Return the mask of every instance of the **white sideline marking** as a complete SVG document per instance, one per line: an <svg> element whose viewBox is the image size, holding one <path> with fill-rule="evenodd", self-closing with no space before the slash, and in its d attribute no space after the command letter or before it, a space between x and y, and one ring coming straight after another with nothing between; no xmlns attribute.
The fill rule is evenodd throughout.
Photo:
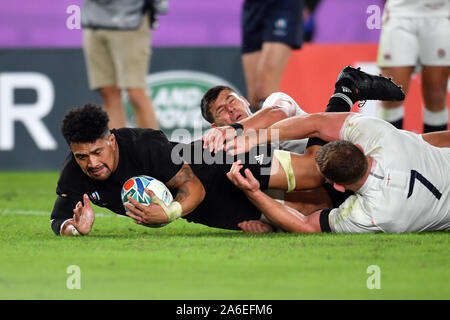
<svg viewBox="0 0 450 320"><path fill-rule="evenodd" d="M0 215L31 215L42 216L46 216L50 217L51 212L44 211L28 210L18 210L0 209ZM100 213L95 213L95 217L114 217L119 216L117 217L121 217L123 216L119 215L111 213L111 214L99 212Z"/></svg>

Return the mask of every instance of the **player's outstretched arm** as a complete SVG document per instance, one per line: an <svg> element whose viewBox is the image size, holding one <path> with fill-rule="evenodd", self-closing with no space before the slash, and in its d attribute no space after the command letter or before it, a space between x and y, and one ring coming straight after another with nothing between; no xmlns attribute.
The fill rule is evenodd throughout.
<svg viewBox="0 0 450 320"><path fill-rule="evenodd" d="M73 202L60 196L56 201L52 214L52 228L56 235L66 235L70 236L85 235L89 234L94 223L95 215L90 203L88 196L84 193L83 197L83 201L79 201L73 208Z"/></svg>
<svg viewBox="0 0 450 320"><path fill-rule="evenodd" d="M434 132L423 134L422 135L423 139L430 144L436 147L446 147L446 148L450 147L450 131L440 131L438 132Z"/></svg>
<svg viewBox="0 0 450 320"><path fill-rule="evenodd" d="M274 200L260 190L259 182L254 177L249 169L244 170L245 176L244 178L239 172L242 168L240 161L236 161L233 165L227 175L230 181L231 181L246 194L250 201L274 224L286 231L298 233L308 233L321 232L321 229L319 219L320 211L307 216L305 216L299 212Z"/></svg>
<svg viewBox="0 0 450 320"><path fill-rule="evenodd" d="M320 113L297 116L282 120L272 125L266 130L250 131L246 134L235 138L226 143L224 148L232 155L247 152L253 147L259 144L281 141L309 138L319 138L325 141L332 141L340 139L340 132L345 120L351 113L333 113Z"/></svg>
<svg viewBox="0 0 450 320"><path fill-rule="evenodd" d="M237 122L242 125L242 131L245 132L249 130L265 129L271 125L292 115L287 107L273 106L260 110L246 119ZM228 125L229 126L215 127L209 130L201 139L204 141L203 148L209 148L211 152L216 152L222 149L225 141L235 138L237 135L237 130Z"/></svg>

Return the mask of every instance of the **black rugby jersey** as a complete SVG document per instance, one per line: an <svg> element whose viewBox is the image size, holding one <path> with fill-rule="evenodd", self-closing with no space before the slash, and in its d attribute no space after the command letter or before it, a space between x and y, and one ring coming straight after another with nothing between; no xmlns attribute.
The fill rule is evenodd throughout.
<svg viewBox="0 0 450 320"><path fill-rule="evenodd" d="M190 144L185 144L170 142L161 131L149 129L124 128L110 131L115 135L119 148L119 162L117 168L108 179L101 181L92 179L82 172L72 153L68 155L63 165L58 182L56 192L58 196L51 214L53 232L58 235L63 222L73 217L73 210L77 202L82 200L83 194L87 194L92 203L98 206L106 208L120 215L126 215L121 199L120 194L124 182L131 177L139 175L148 175L166 183L180 170L183 164L183 160L190 165L194 173L202 183L206 192L205 198L199 206L192 212L184 217L187 221L199 223L212 227L238 230L237 224L242 221L261 218L261 213L247 198L242 191L237 188L227 179L226 174L234 161L224 153L218 155L214 158L223 160L211 163L210 157L198 153L210 153L202 148L202 141L196 141ZM244 170L247 166L261 183L261 188L266 188L269 180L269 175L261 174L261 170L270 168L271 162L271 150L269 149L251 159L254 153L250 152L246 155ZM175 198L177 190L171 190Z"/></svg>

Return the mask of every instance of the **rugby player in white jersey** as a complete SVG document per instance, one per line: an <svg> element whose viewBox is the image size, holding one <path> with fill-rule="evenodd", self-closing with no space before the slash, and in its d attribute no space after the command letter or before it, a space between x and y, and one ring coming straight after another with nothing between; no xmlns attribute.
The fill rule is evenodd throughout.
<svg viewBox="0 0 450 320"><path fill-rule="evenodd" d="M382 74L393 78L395 82L403 86L405 93L407 93L410 79L417 65L422 67L422 77L421 81L424 106L423 112L424 132L446 130L448 122L448 108L446 104L447 86L450 70L450 0L387 0L384 10L383 19L378 51L377 64L382 69ZM403 102L382 102L379 111L379 117L391 123L398 128L403 129L403 120L405 112Z"/></svg>
<svg viewBox="0 0 450 320"><path fill-rule="evenodd" d="M248 197L265 215L271 221L286 231L303 233L320 232L341 232L356 233L379 232L393 233L441 230L450 230L450 147L450 131L445 131L421 135L397 129L383 120L353 113L319 113L283 120L271 126L265 134L241 136L227 143L225 147L232 153L239 153L247 148L257 144L270 142L272 130L277 130L281 140L315 137L331 142L322 147L316 154L317 167L326 179L339 191L350 190L356 192L337 208L321 210L307 216L275 201L260 191L258 183L246 169L244 178L239 172L241 166L239 162L235 163L228 174L229 179L245 193Z"/></svg>

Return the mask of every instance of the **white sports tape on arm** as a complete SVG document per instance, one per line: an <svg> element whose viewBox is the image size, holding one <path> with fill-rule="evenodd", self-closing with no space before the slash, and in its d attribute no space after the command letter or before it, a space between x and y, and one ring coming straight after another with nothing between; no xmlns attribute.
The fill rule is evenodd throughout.
<svg viewBox="0 0 450 320"><path fill-rule="evenodd" d="M81 235L77 229L72 225L68 225L68 227L67 227L71 232L73 236L77 236Z"/></svg>
<svg viewBox="0 0 450 320"><path fill-rule="evenodd" d="M291 191L295 190L296 184L295 176L294 171L292 165L290 152L285 151L281 150L275 150L274 153L274 157L278 160L282 167L286 175L288 188L287 192L291 192Z"/></svg>
<svg viewBox="0 0 450 320"><path fill-rule="evenodd" d="M182 216L182 209L181 205L178 201L174 201L168 206L160 199L158 197L155 196L150 199L159 205L160 205L166 214L170 222L174 221Z"/></svg>

